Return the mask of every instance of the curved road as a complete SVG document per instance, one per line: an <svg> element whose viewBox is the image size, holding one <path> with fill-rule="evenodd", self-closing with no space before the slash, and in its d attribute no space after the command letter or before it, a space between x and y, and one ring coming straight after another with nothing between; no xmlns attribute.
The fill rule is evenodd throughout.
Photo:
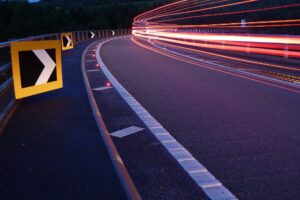
<svg viewBox="0 0 300 200"><path fill-rule="evenodd" d="M146 49L132 42L129 37L111 41L103 46L100 53L103 60L106 65L120 82L180 143L190 151L196 159L200 162L234 194L240 199L297 199L300 195L300 135L300 94L294 92L255 81L238 77L212 70L196 65L177 60Z"/></svg>
<svg viewBox="0 0 300 200"><path fill-rule="evenodd" d="M101 137L91 110L81 74L81 56L84 50L91 42L84 42L77 45L75 49L65 52L63 58L64 88L59 90L42 94L24 99L5 128L0 141L0 200L34 200L41 199L45 200L64 199L111 199L126 199L126 195L117 173L110 158L104 142Z"/></svg>

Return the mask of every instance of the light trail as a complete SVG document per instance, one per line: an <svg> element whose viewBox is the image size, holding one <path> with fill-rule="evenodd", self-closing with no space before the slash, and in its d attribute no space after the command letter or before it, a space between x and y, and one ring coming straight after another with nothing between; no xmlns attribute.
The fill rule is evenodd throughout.
<svg viewBox="0 0 300 200"><path fill-rule="evenodd" d="M172 14L180 12L194 8L196 8L202 6L213 4L217 3L215 2L208 2L211 0L207 0L205 1L198 2L194 5L193 5L183 8L178 9L174 11L168 12L168 14ZM225 2L229 0L227 0L219 0L219 2ZM159 16L163 16L163 12L162 14ZM152 18L154 16L153 14Z"/></svg>
<svg viewBox="0 0 300 200"><path fill-rule="evenodd" d="M191 48L181 46L177 45L173 45L165 42L157 41L153 41L156 43L166 46L174 48L181 49L198 53L206 54L207 55L214 56L218 58L230 60L237 61L239 62L252 64L259 65L267 67L275 68L280 69L285 69L289 70L296 71L300 70L300 69L295 69L294 67L290 67L282 65L275 64L263 62L259 62L254 60L248 59L237 58L237 57L223 55L219 53L213 53L208 51Z"/></svg>
<svg viewBox="0 0 300 200"><path fill-rule="evenodd" d="M134 18L134 21L140 20L144 20L143 19L147 18L147 15L151 15L152 13L152 15L158 12L161 12L167 9L169 9L173 7L180 6L182 4L187 4L191 3L191 1L183 0L176 2L165 5L159 7L146 12L139 15Z"/></svg>
<svg viewBox="0 0 300 200"><path fill-rule="evenodd" d="M240 42L261 43L267 43L288 44L295 44L299 45L300 43L300 37L296 37L274 36L263 36L253 35L249 36L239 35L212 34L194 33L174 33L155 31L154 32L148 31L146 35L153 36L166 38L179 39L185 40L206 41L235 41ZM139 32L134 30L134 34L138 34Z"/></svg>
<svg viewBox="0 0 300 200"><path fill-rule="evenodd" d="M235 60L243 61L246 62L254 64L262 65L275 68L288 70L295 71L300 71L300 68L294 67L281 66L281 65L268 64L261 62L253 62L248 60L236 58ZM189 42L181 41L176 41L175 39L176 43L175 44L189 45L192 46L202 47L206 48L207 47L206 44L202 45L198 44L197 45L192 43L191 45ZM152 37L148 37L150 36L145 37L142 35L138 35L136 36L141 37L147 39L153 39L157 40L158 39L159 41L174 42L174 40L162 38ZM225 58L230 58L232 60L233 57L225 56L222 57ZM221 48L213 48L211 49L216 49L220 50L220 49L224 50ZM216 54L212 54L210 55L221 56L217 54ZM200 52L202 51L198 50L196 50Z"/></svg>
<svg viewBox="0 0 300 200"><path fill-rule="evenodd" d="M241 10L241 8L246 8L247 5L255 5L252 3L258 3L262 0L208 0L202 1L198 0L188 0L184 1L178 1L168 4L147 12L136 17L133 23L133 35L140 38L151 39L157 42L162 42L189 50L193 49L199 52L208 54L230 60L240 61L257 65L279 69L300 72L300 66L295 65L293 67L244 59L239 58L239 55L233 56L227 56L208 52L216 50L233 53L233 52L272 56L286 58L291 58L300 59L300 36L285 35L279 34L264 34L246 33L250 30L273 30L300 26L300 18L290 19L278 19L274 18L244 22L237 22L235 18L231 16L232 21L227 20L222 22L222 18L216 18L215 23L211 23L213 17L228 16L275 12L275 11L300 7L300 3L295 4L277 5L266 7L257 7ZM203 23L191 24L184 24L187 20L198 19L204 19L209 17L210 20ZM236 10L224 12L224 8L229 9L234 8ZM231 33L227 31L237 32ZM239 32L247 32L245 33L237 33Z"/></svg>
<svg viewBox="0 0 300 200"><path fill-rule="evenodd" d="M196 8L202 6L213 4L216 2L212 2L212 0L208 0L202 1L194 0L192 1L187 1L183 3L185 4L180 5L178 4L171 7L167 9L161 10L157 12L148 14L147 19L148 17L148 19L158 15L162 16L163 15L166 13L168 14L181 12L185 10L190 10L188 9ZM230 1L228 0L213 0L215 1Z"/></svg>
<svg viewBox="0 0 300 200"><path fill-rule="evenodd" d="M230 3L222 5L210 7L199 9L194 10L190 11L180 12L176 14L172 14L164 15L169 17L172 16L177 15L181 15L195 13L200 12L213 10L223 8L232 6L236 6L238 5L250 3L256 2L259 0L244 0L244 1L232 3ZM147 21L152 20L160 17L158 16L155 17L149 18L145 21ZM163 20L161 21L157 21L160 22L165 21Z"/></svg>
<svg viewBox="0 0 300 200"><path fill-rule="evenodd" d="M209 41L210 44L216 44L214 43L225 45L242 46L252 47L256 47L265 48L266 50L271 49L279 49L283 50L287 47L286 45L278 44L273 44L255 43L250 43L240 42L222 41ZM285 53L289 53L290 50L300 51L300 46L298 45L289 45L288 47L289 51L285 51ZM207 41L206 43L208 43ZM249 53L248 51L247 53Z"/></svg>
<svg viewBox="0 0 300 200"><path fill-rule="evenodd" d="M208 9L216 9L212 7L209 8L197 9L196 10L186 11L183 12L184 9L188 9L187 8L183 8L179 10L178 10L175 12L170 12L166 14L162 14L154 16L147 18L147 21L152 20L157 18L168 17L178 15L193 13L207 10ZM217 0L219 1L205 3L201 2L201 4L199 3L198 5L190 7L189 9L195 7L200 7L212 5L220 3L228 2L230 0ZM222 5L222 7L226 6L226 5ZM228 5L230 4L226 4Z"/></svg>
<svg viewBox="0 0 300 200"><path fill-rule="evenodd" d="M261 12L268 11L272 11L276 10L283 9L291 8L300 7L300 4L289 4L291 5L277 6L272 7L255 9L239 11L229 12L216 13L210 14L205 14L201 15L184 17L171 19L165 20L157 20L154 22L158 23L174 21L192 19L196 19L208 17L225 16L230 15L243 14Z"/></svg>
<svg viewBox="0 0 300 200"><path fill-rule="evenodd" d="M190 25L179 25L175 24L157 25L152 25L146 27L149 29L158 30L163 29L167 29L186 28L203 28L220 27L224 28L231 27L241 27L241 22L237 22L233 23L228 23L210 24ZM283 26L290 25L288 26L298 25L297 23L300 23L300 19L292 19L288 20L273 20L257 21L253 21L247 22L247 27L254 27L248 25L257 25L264 24L261 26L266 27L272 26L274 25ZM139 29L139 27L137 27L135 28ZM297 24L293 24L293 23L295 23ZM290 23L288 24L285 23Z"/></svg>
<svg viewBox="0 0 300 200"><path fill-rule="evenodd" d="M300 91L296 89L299 87L295 86L291 86L284 83L282 83L282 84L278 82L278 84L273 83L266 80L258 79L256 79L252 77L236 73L224 70L219 68L215 68L210 66L203 63L201 63L182 57L172 54L169 53L144 44L143 44L135 39L136 38L131 37L131 40L136 44L142 47L150 50L159 54L164 55L171 58L187 63L200 67L208 69L215 71L221 72L232 76L249 80L257 82L262 84L271 86L279 88L285 90L295 93L300 94Z"/></svg>

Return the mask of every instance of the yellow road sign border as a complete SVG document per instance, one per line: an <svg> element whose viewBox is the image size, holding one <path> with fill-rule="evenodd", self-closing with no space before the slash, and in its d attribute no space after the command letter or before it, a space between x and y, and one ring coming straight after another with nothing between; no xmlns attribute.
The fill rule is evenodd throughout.
<svg viewBox="0 0 300 200"><path fill-rule="evenodd" d="M16 99L20 99L26 97L42 93L62 88L63 86L62 68L62 64L61 45L59 40L49 40L47 41L36 41L14 42L11 43L11 58L13 77L15 96ZM22 89L21 80L20 66L19 57L19 51L41 50L39 49L56 49L56 70L57 80L55 81L40 85L27 87Z"/></svg>
<svg viewBox="0 0 300 200"><path fill-rule="evenodd" d="M69 50L74 48L74 37L73 32L67 32L65 33L61 33L60 35L61 45L62 51L64 51ZM69 47L64 47L63 44L63 37L65 36L71 36L72 41L72 45Z"/></svg>

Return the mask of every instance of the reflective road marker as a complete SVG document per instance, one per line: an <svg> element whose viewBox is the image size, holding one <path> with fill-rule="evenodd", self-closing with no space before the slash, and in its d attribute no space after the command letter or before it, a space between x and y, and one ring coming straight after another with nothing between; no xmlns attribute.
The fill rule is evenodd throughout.
<svg viewBox="0 0 300 200"><path fill-rule="evenodd" d="M132 126L127 128L114 132L110 134L115 137L122 138L130 135L141 131L145 129L143 128L138 127L134 126Z"/></svg>
<svg viewBox="0 0 300 200"><path fill-rule="evenodd" d="M57 39L57 41L41 41L19 42L13 42L11 45L11 55L13 76L15 95L17 99L61 88L63 87L62 77L61 50L60 43Z"/></svg>

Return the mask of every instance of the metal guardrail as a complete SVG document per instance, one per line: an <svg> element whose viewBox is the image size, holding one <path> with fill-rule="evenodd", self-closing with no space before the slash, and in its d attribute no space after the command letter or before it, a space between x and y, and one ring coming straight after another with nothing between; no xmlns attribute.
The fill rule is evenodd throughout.
<svg viewBox="0 0 300 200"><path fill-rule="evenodd" d="M60 33L53 33L55 34L50 34L30 37L6 42L0 43L0 131L6 119L2 116L10 116L10 112L15 109L15 107L19 102L15 99L12 84L13 86L11 65L10 46L10 42L23 41L27 41L50 40L60 40ZM95 39L105 38L115 36L126 35L131 33L131 30L127 29L116 29L114 30L95 30L77 31L73 32L74 42L75 44L81 42L90 40ZM95 35L93 39L90 37L92 31ZM1 135L1 130L0 133Z"/></svg>

